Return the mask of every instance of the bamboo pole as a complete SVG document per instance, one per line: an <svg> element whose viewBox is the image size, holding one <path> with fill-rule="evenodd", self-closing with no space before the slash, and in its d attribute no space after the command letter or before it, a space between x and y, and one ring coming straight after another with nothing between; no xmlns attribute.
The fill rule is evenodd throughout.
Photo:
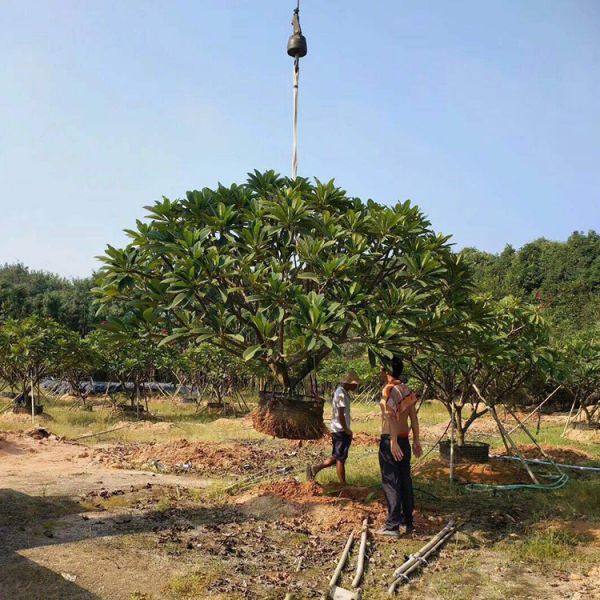
<svg viewBox="0 0 600 600"><path fill-rule="evenodd" d="M139 411L140 407L140 398L139 389L139 385L136 381L136 383L134 383L135 387L136 407L136 416L139 421L140 415Z"/></svg>
<svg viewBox="0 0 600 600"><path fill-rule="evenodd" d="M563 385L559 385L551 394L547 396L545 400L541 403L520 422L523 423L527 422L534 414L540 410L543 405L551 399L562 386ZM512 434L515 430L519 428L518 424L507 433Z"/></svg>
<svg viewBox="0 0 600 600"><path fill-rule="evenodd" d="M329 590L331 591L334 586L336 585L342 571L346 562L351 548L354 540L354 529L350 534L347 541L339 560L335 570L329 582Z"/></svg>
<svg viewBox="0 0 600 600"><path fill-rule="evenodd" d="M450 452L449 465L449 476L450 482L454 482L455 445L455 433L456 425L455 421L456 409L454 401L452 399L451 422Z"/></svg>
<svg viewBox="0 0 600 600"><path fill-rule="evenodd" d="M538 486L539 482L519 451L516 445L504 427L497 414L495 407L491 405L485 400L477 386L473 382L472 386L479 397L486 405L490 407L490 411L497 425L500 432L503 437L505 445L509 453L508 444L512 447L512 451L519 457L525 469L532 480Z"/></svg>
<svg viewBox="0 0 600 600"><path fill-rule="evenodd" d="M106 430L95 433L87 434L74 438L70 441L77 441L79 440L102 435L125 428L129 426L129 424L125 424L127 425L121 425L121 426Z"/></svg>
<svg viewBox="0 0 600 600"><path fill-rule="evenodd" d="M510 444L513 452L517 454L531 479L537 485L539 485L539 482L533 472L525 461L518 448L512 439L507 433L496 412L494 407L492 407L491 412L494 417L502 435L504 435Z"/></svg>
<svg viewBox="0 0 600 600"><path fill-rule="evenodd" d="M520 427L538 449L544 458L546 458L556 469L561 475L562 473L550 456L547 455L547 454L539 444L535 438L530 432L527 427L524 426L523 422L519 420L515 413L509 408L507 408L509 413L518 423L517 427Z"/></svg>
<svg viewBox="0 0 600 600"><path fill-rule="evenodd" d="M397 579L393 581L388 590L388 594L391 595L395 594L396 589L403 581L407 581L410 574L421 566L421 564L427 565L427 558L436 551L448 540L452 537L455 531L452 530L438 540L434 546L430 548L427 552L418 557L420 559L413 564L402 573L401 573Z"/></svg>
<svg viewBox="0 0 600 600"><path fill-rule="evenodd" d="M445 525L443 529L424 545L417 553L410 555L404 563L398 568L394 572L392 576L395 579L407 569L411 566L419 561L419 556L426 552L431 548L453 528L455 527L455 522L452 520Z"/></svg>
<svg viewBox="0 0 600 600"><path fill-rule="evenodd" d="M354 589L358 587L363 576L365 563L365 558L367 541L368 531L368 518L365 518L362 525L361 539L359 549L359 553L355 576L351 585Z"/></svg>
<svg viewBox="0 0 600 600"><path fill-rule="evenodd" d="M576 401L577 403L577 398L574 398L568 417L568 418L562 433L561 432L561 437L564 437L570 423L572 414L575 407Z"/></svg>
<svg viewBox="0 0 600 600"><path fill-rule="evenodd" d="M600 473L600 467L592 467L580 465L571 465L562 463L550 462L537 459L525 459L527 463L539 465L549 466L553 465L559 468L576 470L593 472L594 473ZM501 460L506 460L517 461L521 459L513 456L497 456L494 458Z"/></svg>
<svg viewBox="0 0 600 600"><path fill-rule="evenodd" d="M408 574L418 567L421 564L425 563L425 559L432 553L456 531L456 527L455 523L452 519L445 527L428 542L416 553L410 556L393 574L393 580L387 592L391 595L395 593L396 588L401 581L408 579Z"/></svg>
<svg viewBox="0 0 600 600"><path fill-rule="evenodd" d="M35 409L34 390L34 386L33 375L31 375L30 378L30 387L31 409L31 414L32 424L36 423L35 422Z"/></svg>

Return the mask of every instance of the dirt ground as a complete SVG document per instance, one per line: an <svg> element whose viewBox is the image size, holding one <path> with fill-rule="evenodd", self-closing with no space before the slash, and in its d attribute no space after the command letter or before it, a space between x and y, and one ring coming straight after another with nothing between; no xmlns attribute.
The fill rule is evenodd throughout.
<svg viewBox="0 0 600 600"><path fill-rule="evenodd" d="M305 443L244 438L234 442L160 438L173 432L169 423L135 424L131 426L157 435L154 442L71 443L55 437L37 440L21 432L0 432L0 599L44 600L281 599L290 591L297 600L321 598L350 530L357 531L363 519L368 517L372 531L383 524L386 503L377 482L376 436L366 431L356 432L347 488L334 483L331 473L319 483L305 482L300 473L306 461L328 454L328 439ZM370 538L363 599L385 599L390 573L411 553L417 550L452 518L460 520L463 528L420 575L399 590L398 598L422 597L435 599L568 598L575 600L600 597L600 518L595 480L580 475L575 488L554 494L469 495L459 483L514 483L527 480L519 465L496 459L482 465L457 464L458 486L449 486L447 465L434 454L414 468L417 534L397 541ZM543 446L556 460L589 464L596 455L571 442L559 447ZM215 426L239 431L241 419L219 419ZM341 583L349 586L356 560L356 547ZM425 437L433 437L442 423L426 428ZM536 455L533 448L521 446L526 455ZM50 417L41 424L53 430ZM277 475L261 479L263 472Z"/></svg>
<svg viewBox="0 0 600 600"><path fill-rule="evenodd" d="M81 444L59 441L54 435L47 439L37 440L22 434L2 433L0 437L0 456L2 471L0 477L1 487L36 496L65 496L76 495L101 488L114 489L130 485L142 485L150 482L196 488L205 487L206 479L189 477L179 478L166 474L149 473L145 471L131 470L118 470L103 466L94 457L94 452Z"/></svg>
<svg viewBox="0 0 600 600"><path fill-rule="evenodd" d="M179 472L194 472L222 474L225 469L231 474L238 475L251 472L257 464L263 464L278 459L278 454L275 449L266 449L259 442L253 441L239 442L234 445L215 442L188 441L184 438L176 441L164 443L134 444L111 446L94 450L93 455L98 462L117 468L153 468L160 471Z"/></svg>

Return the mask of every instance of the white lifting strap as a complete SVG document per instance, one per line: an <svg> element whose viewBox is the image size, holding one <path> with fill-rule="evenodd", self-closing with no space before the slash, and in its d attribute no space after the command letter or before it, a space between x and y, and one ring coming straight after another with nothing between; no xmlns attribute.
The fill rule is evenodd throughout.
<svg viewBox="0 0 600 600"><path fill-rule="evenodd" d="M293 93L293 138L292 161L292 180L295 180L297 175L298 161L297 153L298 139L298 97L299 75L299 59L297 56L294 60Z"/></svg>

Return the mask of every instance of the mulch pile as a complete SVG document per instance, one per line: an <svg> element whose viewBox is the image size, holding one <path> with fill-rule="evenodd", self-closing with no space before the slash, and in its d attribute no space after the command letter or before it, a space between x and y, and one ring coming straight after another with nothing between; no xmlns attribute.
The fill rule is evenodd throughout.
<svg viewBox="0 0 600 600"><path fill-rule="evenodd" d="M118 468L151 468L164 472L192 472L210 474L231 474L238 475L252 472L258 468L264 468L266 462L277 458L276 451L263 449L256 444L239 442L234 445L199 441L191 442L185 439L163 443L131 444L95 449L94 458L104 464Z"/></svg>

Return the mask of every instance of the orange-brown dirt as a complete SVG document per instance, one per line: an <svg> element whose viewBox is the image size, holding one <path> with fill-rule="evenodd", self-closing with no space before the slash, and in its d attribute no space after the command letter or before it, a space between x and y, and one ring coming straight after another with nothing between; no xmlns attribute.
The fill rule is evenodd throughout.
<svg viewBox="0 0 600 600"><path fill-rule="evenodd" d="M185 439L161 443L119 445L95 450L94 455L98 462L117 468L147 468L152 466L161 471L171 471L184 470L202 473L221 473L242 474L250 472L258 466L264 466L269 461L278 458L277 450L267 450L252 442L239 442L234 445L221 443L196 441L191 442Z"/></svg>
<svg viewBox="0 0 600 600"><path fill-rule="evenodd" d="M544 452L554 461L567 464L582 464L594 460L591 455L579 449L567 447L557 447L542 445ZM532 458L545 460L539 450L534 444L529 445L519 445L519 451L527 458Z"/></svg>
<svg viewBox="0 0 600 600"><path fill-rule="evenodd" d="M261 486L257 490L236 499L242 511L256 512L276 518L286 519L304 517L304 522L311 530L325 532L342 531L346 533L352 528L359 527L364 518L368 517L373 528L382 526L386 516L385 503L382 491L367 487L335 485L324 487L315 482L300 483L293 478ZM420 534L425 535L437 532L447 519L444 515L436 514L417 508L415 512L415 524Z"/></svg>
<svg viewBox="0 0 600 600"><path fill-rule="evenodd" d="M491 459L490 463L480 463L476 464L461 462L456 464L454 470L455 477L461 482L468 483L501 484L523 483L530 481L526 471L519 463ZM434 459L415 468L415 472L427 480L449 479L449 464L441 459Z"/></svg>

